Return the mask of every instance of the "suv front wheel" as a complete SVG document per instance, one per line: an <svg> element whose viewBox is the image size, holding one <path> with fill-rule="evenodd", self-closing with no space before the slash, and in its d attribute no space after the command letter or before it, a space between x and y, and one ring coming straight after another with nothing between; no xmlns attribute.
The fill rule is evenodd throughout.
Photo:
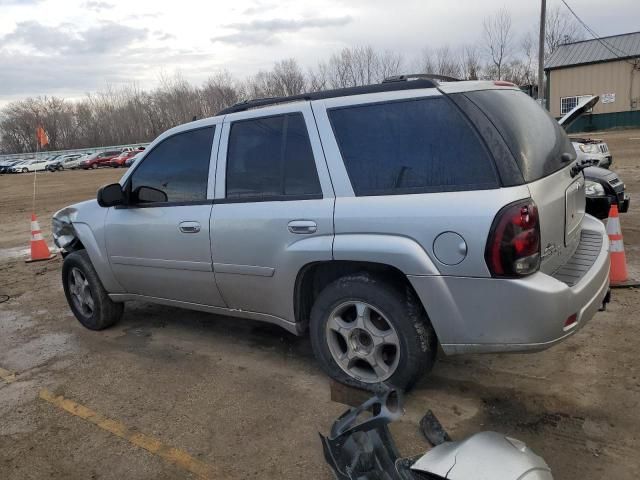
<svg viewBox="0 0 640 480"><path fill-rule="evenodd" d="M437 353L437 343L435 333L419 301L410 289L384 281L368 274L359 274L338 279L326 287L318 296L312 308L310 326L312 348L322 367L330 376L339 382L373 391L382 383L405 390L410 389L421 376L432 368Z"/></svg>
<svg viewBox="0 0 640 480"><path fill-rule="evenodd" d="M63 287L69 306L80 323L87 328L93 330L101 330L109 327L119 321L123 314L124 304L113 302L109 297L101 283L85 249L70 253L64 260L62 271Z"/></svg>

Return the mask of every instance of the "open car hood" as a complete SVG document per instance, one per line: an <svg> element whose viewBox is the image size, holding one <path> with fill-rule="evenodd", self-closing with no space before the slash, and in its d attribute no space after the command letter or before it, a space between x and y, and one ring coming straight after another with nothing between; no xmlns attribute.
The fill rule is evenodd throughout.
<svg viewBox="0 0 640 480"><path fill-rule="evenodd" d="M558 121L561 126L566 130L579 118L588 110L598 103L599 100L599 96L592 96L592 97L581 100L577 106L566 114Z"/></svg>

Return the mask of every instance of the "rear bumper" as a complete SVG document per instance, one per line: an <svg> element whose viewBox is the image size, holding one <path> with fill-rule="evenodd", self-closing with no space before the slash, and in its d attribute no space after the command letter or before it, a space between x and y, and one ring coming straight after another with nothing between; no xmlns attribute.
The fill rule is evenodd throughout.
<svg viewBox="0 0 640 480"><path fill-rule="evenodd" d="M582 229L602 236L602 244L594 262L575 285L571 286L547 274L539 272L523 279L503 279L433 276L409 276L410 280L427 311L445 354L534 351L543 350L563 340L583 327L597 312L609 290L609 244L604 225L593 217L585 216ZM577 319L573 325L565 327L565 321L574 313Z"/></svg>

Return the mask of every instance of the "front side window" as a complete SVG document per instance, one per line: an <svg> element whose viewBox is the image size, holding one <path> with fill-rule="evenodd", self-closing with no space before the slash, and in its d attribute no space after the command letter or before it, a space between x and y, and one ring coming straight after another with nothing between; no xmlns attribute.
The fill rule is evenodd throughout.
<svg viewBox="0 0 640 480"><path fill-rule="evenodd" d="M274 198L282 199L321 195L321 190L311 145L303 116L299 113L237 121L232 124L229 136L226 173L226 195L228 199L262 200Z"/></svg>
<svg viewBox="0 0 640 480"><path fill-rule="evenodd" d="M143 201L136 196L142 186L164 193L167 202L178 202L201 201L206 199L210 158L215 127L211 126L174 135L164 140L149 152L131 177L131 197L134 204Z"/></svg>
<svg viewBox="0 0 640 480"><path fill-rule="evenodd" d="M344 107L329 110L329 117L354 191L357 196L436 192L459 190L495 188L499 185L492 159L473 128L449 100L440 97Z"/></svg>

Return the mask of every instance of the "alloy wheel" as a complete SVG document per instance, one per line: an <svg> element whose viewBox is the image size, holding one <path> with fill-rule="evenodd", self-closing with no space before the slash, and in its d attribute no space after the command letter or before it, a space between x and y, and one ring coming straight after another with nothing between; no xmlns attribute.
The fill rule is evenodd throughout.
<svg viewBox="0 0 640 480"><path fill-rule="evenodd" d="M79 269L74 267L71 271L68 278L69 290L71 298L77 310L82 313L83 316L90 317L93 315L95 309L95 305L89 285L89 284L83 272Z"/></svg>
<svg viewBox="0 0 640 480"><path fill-rule="evenodd" d="M400 355L400 341L395 329L387 318L377 309L372 305L366 302L353 300L342 303L332 311L326 324L326 339L331 354L334 360L342 370L350 376L366 383L376 383L384 381L393 375L398 366Z"/></svg>

